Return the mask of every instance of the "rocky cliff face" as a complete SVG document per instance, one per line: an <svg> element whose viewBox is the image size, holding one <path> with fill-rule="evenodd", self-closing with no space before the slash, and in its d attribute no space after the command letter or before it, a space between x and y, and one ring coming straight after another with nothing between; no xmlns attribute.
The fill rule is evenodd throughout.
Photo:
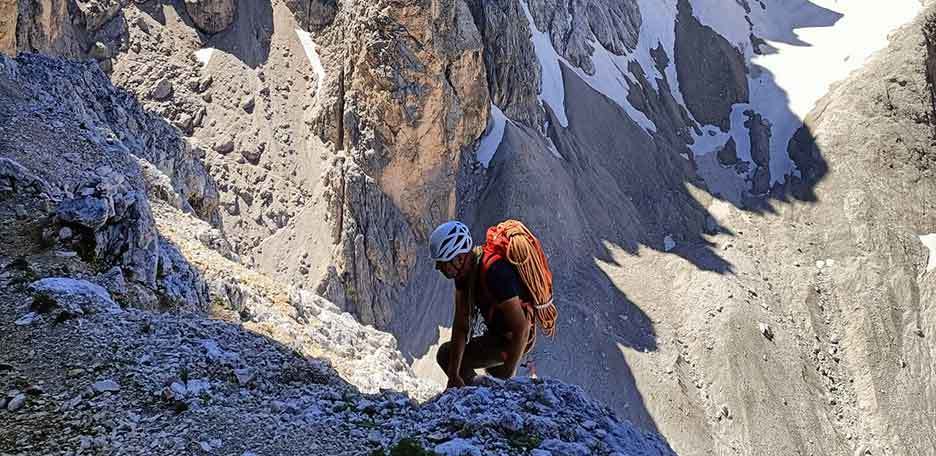
<svg viewBox="0 0 936 456"><path fill-rule="evenodd" d="M489 383L429 399L436 390L413 375L391 335L360 324L349 314L309 291L290 287L243 266L220 230L203 220L167 174L153 164L164 142L147 141L146 131L181 132L157 127L163 118L144 112L142 106L110 85L96 63L79 63L26 53L15 60L0 55L0 255L0 327L7 337L0 361L0 451L5 453L102 452L149 454L153 452L385 454L428 448L439 454L529 453L673 455L661 436L638 429L586 395L582 389L555 381L529 380ZM47 434L50 423L59 431Z"/></svg>
<svg viewBox="0 0 936 456"><path fill-rule="evenodd" d="M12 55L15 55L17 50L16 39L16 27L18 15L17 12L17 0L6 0L0 4L0 30L0 52Z"/></svg>

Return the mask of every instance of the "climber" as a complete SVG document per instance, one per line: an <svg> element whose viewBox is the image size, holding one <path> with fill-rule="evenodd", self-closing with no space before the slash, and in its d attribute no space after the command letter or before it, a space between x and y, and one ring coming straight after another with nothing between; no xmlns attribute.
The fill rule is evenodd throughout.
<svg viewBox="0 0 936 456"><path fill-rule="evenodd" d="M503 379L514 377L520 358L531 350L535 341L537 320L547 335L554 335L557 312L552 302L552 277L538 240L519 222L510 220L489 229L485 245L474 248L468 227L459 221L449 221L436 228L430 237L430 254L440 272L455 283L455 307L451 339L438 349L437 362L448 377L447 389L472 384L476 376L475 369L483 368L492 376ZM483 317L487 330L483 335L475 337L470 332L479 314Z"/></svg>

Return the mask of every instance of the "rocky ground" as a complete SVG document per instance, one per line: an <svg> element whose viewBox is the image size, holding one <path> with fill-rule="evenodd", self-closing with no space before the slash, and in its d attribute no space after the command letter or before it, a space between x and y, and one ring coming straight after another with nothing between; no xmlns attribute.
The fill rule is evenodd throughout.
<svg viewBox="0 0 936 456"><path fill-rule="evenodd" d="M5 191L0 198L0 213L3 217L2 236L6 252L20 254L0 256L0 329L5 337L0 358L0 454L143 454L166 453L263 455L285 454L416 454L422 448L449 455L514 454L635 454L658 455L674 454L660 437L640 431L585 395L581 389L558 382L527 379L466 388L441 395L421 404L405 394L390 390L366 395L343 379L328 360L306 356L244 324L187 313L157 313L122 307L105 288L83 278L91 268L76 255L39 247L18 229L34 221L15 191ZM336 332L326 342L351 351L356 349Z"/></svg>

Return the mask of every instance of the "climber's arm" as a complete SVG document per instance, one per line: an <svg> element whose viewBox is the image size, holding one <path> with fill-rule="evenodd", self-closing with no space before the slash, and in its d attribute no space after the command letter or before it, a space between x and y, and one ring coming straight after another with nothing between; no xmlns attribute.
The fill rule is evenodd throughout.
<svg viewBox="0 0 936 456"><path fill-rule="evenodd" d="M447 387L456 387L465 386L463 379L460 376L460 371L467 340L469 328L469 312L466 294L464 291L456 289L455 296L455 308L452 327L451 347L447 374L448 378L448 383Z"/></svg>
<svg viewBox="0 0 936 456"><path fill-rule="evenodd" d="M518 297L513 297L499 304L500 309L504 318L506 327L510 333L510 337L507 348L507 358L504 364L508 377L512 377L515 373L517 365L523 355L528 341L530 326L529 322L523 309L523 305Z"/></svg>

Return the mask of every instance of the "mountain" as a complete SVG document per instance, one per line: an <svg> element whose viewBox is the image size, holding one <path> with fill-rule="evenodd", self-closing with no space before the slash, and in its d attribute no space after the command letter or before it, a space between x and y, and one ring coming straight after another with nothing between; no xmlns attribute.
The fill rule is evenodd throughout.
<svg viewBox="0 0 936 456"><path fill-rule="evenodd" d="M50 233L44 245L78 253L84 279L120 275L127 283L123 307L153 311L219 313L311 357L331 358L339 374L368 393L385 386L426 398L440 388L433 350L447 339L453 288L434 271L425 249L427 235L438 222L459 217L480 240L486 227L506 218L521 218L542 240L554 271L560 317L557 339L540 338L534 357L538 374L577 385L650 435L658 433L677 454L925 454L933 448L930 398L932 255L933 236L931 8L929 2L644 0L233 1L3 1L0 47L24 55L4 62L5 166L50 188L39 228L84 225L81 240ZM374 359L347 352L330 331L308 336L307 301L342 328L373 325L360 340L382 340ZM80 225L59 205L73 200L110 202L104 224ZM94 62L77 64L31 55L35 53Z"/></svg>

